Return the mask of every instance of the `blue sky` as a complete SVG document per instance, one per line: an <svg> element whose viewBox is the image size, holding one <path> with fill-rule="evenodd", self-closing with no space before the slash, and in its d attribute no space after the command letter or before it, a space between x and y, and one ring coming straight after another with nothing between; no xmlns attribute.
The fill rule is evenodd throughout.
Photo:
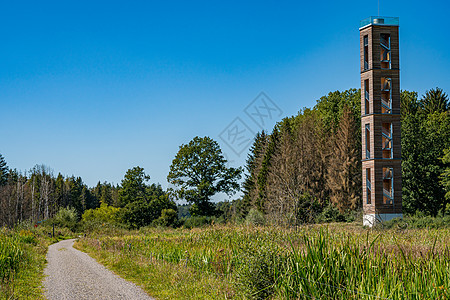
<svg viewBox="0 0 450 300"><path fill-rule="evenodd" d="M254 133L262 128L270 129L282 117L296 114L299 109L313 106L317 99L331 91L359 88L359 20L378 14L378 1L257 1L253 2L231 1L222 2L203 1L0 1L0 150L10 167L25 171L37 164L44 164L65 175L81 176L90 187L102 180L119 184L127 169L139 165L152 177L151 181L167 186L166 178L170 164L181 144L187 143L195 136L209 136L218 141L233 166L244 165L246 150L238 155L225 143L223 133L236 118ZM448 16L450 4L446 1L388 1L380 0L380 15L399 16L400 22L401 88L421 93L437 86L449 93L450 46ZM263 91L279 109L276 114L261 127L245 113L245 109Z"/></svg>

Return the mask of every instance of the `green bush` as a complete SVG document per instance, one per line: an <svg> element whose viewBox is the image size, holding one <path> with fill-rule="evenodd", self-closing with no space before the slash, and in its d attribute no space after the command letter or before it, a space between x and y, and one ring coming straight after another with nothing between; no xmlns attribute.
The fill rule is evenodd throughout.
<svg viewBox="0 0 450 300"><path fill-rule="evenodd" d="M356 217L361 212L357 210L355 211L349 211L346 213L340 213L338 209L332 204L330 203L323 209L321 213L317 215L315 219L315 223L321 223L342 222L352 222L356 219L360 219Z"/></svg>
<svg viewBox="0 0 450 300"><path fill-rule="evenodd" d="M158 197L155 196L148 200L144 199L139 199L135 201L129 203L123 208L121 210L120 214L121 222L128 227L132 229L150 225L156 220L160 217L163 209L173 209L175 212L177 208L175 203L170 199L168 195L162 195Z"/></svg>
<svg viewBox="0 0 450 300"><path fill-rule="evenodd" d="M345 221L345 217L339 211L335 206L330 203L330 204L326 206L323 210L316 218L316 223L324 223L337 222L341 222Z"/></svg>
<svg viewBox="0 0 450 300"><path fill-rule="evenodd" d="M82 216L82 221L85 222L91 222L108 223L115 224L120 222L120 208L109 206L105 203L103 203L99 208L86 210Z"/></svg>
<svg viewBox="0 0 450 300"><path fill-rule="evenodd" d="M102 228L120 226L121 224L121 208L110 206L109 207L106 203L102 203L101 206L95 209L90 209L85 211L82 216L82 222L81 222L83 230L92 231L100 227Z"/></svg>
<svg viewBox="0 0 450 300"><path fill-rule="evenodd" d="M177 211L176 211L173 209L163 209L161 212L161 216L156 220L152 223L154 223L154 225L159 226L169 227L170 226L174 227L177 223Z"/></svg>
<svg viewBox="0 0 450 300"><path fill-rule="evenodd" d="M78 218L77 212L76 212L75 208L70 208L66 207L68 208L60 208L53 218L49 223L54 224L55 224L55 226L68 228L72 231L75 231L77 226Z"/></svg>
<svg viewBox="0 0 450 300"><path fill-rule="evenodd" d="M209 225L214 221L214 217L202 216L194 216L185 219L181 221L184 221L184 227L190 229L196 227L201 227Z"/></svg>

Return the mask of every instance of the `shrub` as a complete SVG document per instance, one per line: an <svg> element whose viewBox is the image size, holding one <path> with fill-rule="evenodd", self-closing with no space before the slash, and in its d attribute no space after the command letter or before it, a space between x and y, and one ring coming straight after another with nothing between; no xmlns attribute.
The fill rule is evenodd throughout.
<svg viewBox="0 0 450 300"><path fill-rule="evenodd" d="M324 223L337 222L341 222L345 221L345 216L341 214L337 208L332 204L330 202L330 204L326 206L323 210L316 218L316 223Z"/></svg>
<svg viewBox="0 0 450 300"><path fill-rule="evenodd" d="M75 231L76 229L78 218L75 208L71 208L67 207L68 208L60 208L53 218L53 222L56 226L69 228L71 231Z"/></svg>
<svg viewBox="0 0 450 300"><path fill-rule="evenodd" d="M84 230L90 231L100 227L105 228L104 226L108 227L112 226L113 227L121 224L121 210L123 209L117 207L109 206L105 203L102 203L101 206L95 209L90 209L85 211L82 216L82 226Z"/></svg>
<svg viewBox="0 0 450 300"><path fill-rule="evenodd" d="M93 222L108 223L115 224L120 222L120 218L119 214L120 212L120 208L109 206L105 203L103 203L99 208L86 210L82 216L82 221L85 222Z"/></svg>
<svg viewBox="0 0 450 300"><path fill-rule="evenodd" d="M171 209L176 210L176 204L170 199L168 195L162 195L158 197L156 196L151 197L151 199L139 199L135 201L129 203L122 209L120 214L122 223L126 225L129 228L138 228L150 225L161 216L162 209Z"/></svg>
<svg viewBox="0 0 450 300"><path fill-rule="evenodd" d="M176 211L173 209L163 209L161 212L161 216L156 220L154 221L154 225L159 226L166 226L164 227L175 226L177 223L177 211Z"/></svg>
<svg viewBox="0 0 450 300"><path fill-rule="evenodd" d="M297 202L297 212L293 221L293 225L309 224L314 223L315 219L320 212L321 206L317 199L308 193L303 193L300 197Z"/></svg>
<svg viewBox="0 0 450 300"><path fill-rule="evenodd" d="M184 219L184 227L190 229L196 227L202 227L208 225L209 225L213 222L214 218L213 217L203 216L192 216L192 217Z"/></svg>
<svg viewBox="0 0 450 300"><path fill-rule="evenodd" d="M130 202L122 209L120 214L121 222L131 229L139 228L145 226L150 225L153 221L157 219L160 214L159 212L155 212L151 207L149 203L144 200L137 200L139 201Z"/></svg>

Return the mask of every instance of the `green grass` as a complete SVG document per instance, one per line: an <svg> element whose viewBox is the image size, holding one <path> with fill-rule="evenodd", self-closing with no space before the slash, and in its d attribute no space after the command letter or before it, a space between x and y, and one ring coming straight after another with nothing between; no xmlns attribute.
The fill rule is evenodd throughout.
<svg viewBox="0 0 450 300"><path fill-rule="evenodd" d="M434 228L450 228L450 214L444 215L439 215L435 217L423 215L419 213L415 215L406 216L402 218L397 218L387 222L382 223L379 225L388 228L407 228L411 229Z"/></svg>
<svg viewBox="0 0 450 300"><path fill-rule="evenodd" d="M0 281L5 282L9 280L15 273L19 268L22 260L24 256L24 251L19 239L17 235L2 235L0 238Z"/></svg>
<svg viewBox="0 0 450 300"><path fill-rule="evenodd" d="M71 233L66 230L58 229L56 230L57 237L53 239L49 237L48 233L51 232L51 228L47 226L41 226L37 228L33 228L30 226L19 226L18 228L11 230L4 228L0 228L0 299L44 299L43 292L42 281L44 277L43 272L46 261L45 257L47 252L48 245L52 243L65 238Z"/></svg>
<svg viewBox="0 0 450 300"><path fill-rule="evenodd" d="M277 299L450 299L450 229L369 230L353 225L333 224L325 226L310 226L289 230L277 228L229 227L214 226L202 229L143 229L139 231L122 232L117 236L94 234L79 241L77 247L89 253L121 275L143 286L150 295L160 299L229 299L234 298Z"/></svg>
<svg viewBox="0 0 450 300"><path fill-rule="evenodd" d="M170 260L168 252L163 260L164 252L154 253L149 252L134 241L136 236L126 236L119 237L105 237L100 240L89 238L85 238L76 243L74 247L87 252L109 268L113 270L124 278L130 280L143 287L149 294L158 299L228 299L232 297L233 292L228 282L219 276L212 274L206 274L200 270L191 266L191 262L187 263L185 259L176 260L174 256Z"/></svg>

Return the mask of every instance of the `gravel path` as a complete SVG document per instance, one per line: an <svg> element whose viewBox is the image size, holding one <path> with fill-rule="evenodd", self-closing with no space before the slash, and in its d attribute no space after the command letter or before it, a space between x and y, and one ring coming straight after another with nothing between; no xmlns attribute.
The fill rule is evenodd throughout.
<svg viewBox="0 0 450 300"><path fill-rule="evenodd" d="M87 254L73 248L74 239L70 240L65 240L49 246L47 257L48 264L44 272L47 276L44 281L44 285L46 290L45 295L49 300L56 299L125 299L129 300L140 299L153 299L134 284L125 280L114 274L98 263Z"/></svg>

